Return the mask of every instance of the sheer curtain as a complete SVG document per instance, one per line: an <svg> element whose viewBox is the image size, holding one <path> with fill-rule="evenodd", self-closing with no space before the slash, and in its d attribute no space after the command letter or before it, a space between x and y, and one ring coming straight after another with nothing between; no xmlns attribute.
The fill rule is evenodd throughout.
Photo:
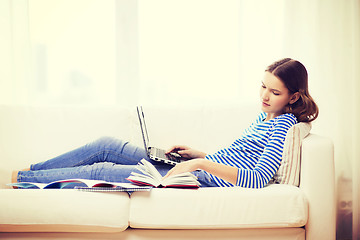
<svg viewBox="0 0 360 240"><path fill-rule="evenodd" d="M153 0L151 1L139 1L139 60L141 87L141 96L138 100L152 104L163 104L178 105L235 104L241 102L257 102L258 98L257 94L265 67L283 56L282 38L284 27L284 0L268 1L247 1L229 0L225 1L213 0L170 0ZM270 14L270 10L281 13L279 14Z"/></svg>
<svg viewBox="0 0 360 240"><path fill-rule="evenodd" d="M1 34L0 46L2 50L1 59L0 101L2 104L41 105L107 105L116 102L116 50L116 26L115 1L83 0L72 1L68 0L59 1L29 0L4 0L0 2Z"/></svg>
<svg viewBox="0 0 360 240"><path fill-rule="evenodd" d="M1 56L0 87L0 104L42 105L131 106L138 104L185 106L191 105L238 104L258 101L257 92L264 68L275 60L285 57L292 57L304 63L309 72L310 91L320 107L320 116L313 126L312 132L331 137L335 145L338 223L337 228L338 239L359 239L359 216L360 160L359 143L360 131L357 122L359 118L360 64L360 0L305 0L301 1L285 0L117 0L110 1L94 0L16 0L1 0L0 5Z"/></svg>
<svg viewBox="0 0 360 240"><path fill-rule="evenodd" d="M0 74L0 102L3 104L9 104L23 102L23 103L27 101L29 97L28 87L31 86L28 78L31 73L29 24L28 1L24 0L16 1L6 0L0 2L0 29L1 33L0 44L0 49L1 53L0 60L1 67Z"/></svg>
<svg viewBox="0 0 360 240"><path fill-rule="evenodd" d="M353 239L359 239L359 214L359 192L360 184L359 177L360 173L359 158L359 139L360 133L358 125L359 109L359 87L360 74L359 70L360 62L360 53L359 49L360 43L360 9L358 0L350 1L331 0L327 1L312 1L289 1L285 2L286 28L284 32L284 44L289 55L296 56L302 60L308 68L310 77L309 81L311 92L319 104L320 112L319 119L314 123L313 132L328 136L333 139L335 147L335 155L337 191L337 233L338 239L351 239L353 233Z"/></svg>

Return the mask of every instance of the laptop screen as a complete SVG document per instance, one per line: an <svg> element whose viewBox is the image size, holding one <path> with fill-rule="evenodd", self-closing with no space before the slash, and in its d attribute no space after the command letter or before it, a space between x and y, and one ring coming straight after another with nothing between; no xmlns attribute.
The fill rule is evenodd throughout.
<svg viewBox="0 0 360 240"><path fill-rule="evenodd" d="M149 139L146 126L145 119L143 111L142 106L138 106L137 109L138 116L143 139L144 145L146 151L147 153L149 143Z"/></svg>

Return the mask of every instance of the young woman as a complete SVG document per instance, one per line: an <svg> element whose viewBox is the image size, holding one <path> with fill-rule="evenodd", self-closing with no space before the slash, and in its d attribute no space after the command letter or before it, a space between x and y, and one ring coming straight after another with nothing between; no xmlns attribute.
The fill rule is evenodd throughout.
<svg viewBox="0 0 360 240"><path fill-rule="evenodd" d="M188 160L174 166L148 160L144 149L134 146L129 143L116 139L106 137L44 162L31 165L30 169L13 173L13 182L35 182L46 183L58 180L76 178L102 180L113 182L128 182L127 178L141 159L145 158L153 164L165 178L169 176L185 172L191 172L198 177L201 187L223 187L238 186L250 188L260 188L265 186L275 174L280 165L285 137L288 130L298 122L310 122L316 119L318 115L318 107L311 97L308 90L308 78L306 68L298 61L287 58L274 63L267 68L260 88L261 112L254 121L232 145L213 154L209 154L181 145L173 146L168 152L176 152Z"/></svg>

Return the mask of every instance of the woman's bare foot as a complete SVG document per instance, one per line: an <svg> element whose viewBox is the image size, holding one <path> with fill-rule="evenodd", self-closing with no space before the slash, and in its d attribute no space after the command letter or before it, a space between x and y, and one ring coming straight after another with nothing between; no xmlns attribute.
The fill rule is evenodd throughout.
<svg viewBox="0 0 360 240"><path fill-rule="evenodd" d="M14 171L13 170L12 175L11 183L17 183L17 181L18 171ZM13 189L17 189L19 187L13 186L12 187Z"/></svg>
<svg viewBox="0 0 360 240"><path fill-rule="evenodd" d="M14 171L13 170L12 175L11 183L16 183L17 182L17 178L18 174L19 171Z"/></svg>

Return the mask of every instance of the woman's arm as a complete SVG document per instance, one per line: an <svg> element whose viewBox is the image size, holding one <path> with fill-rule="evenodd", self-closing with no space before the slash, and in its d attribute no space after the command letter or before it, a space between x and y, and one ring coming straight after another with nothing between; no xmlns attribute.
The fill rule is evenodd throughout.
<svg viewBox="0 0 360 240"><path fill-rule="evenodd" d="M296 123L296 119L291 119L293 118L288 116L281 119L279 119L274 127L273 132L262 154L254 167L250 169L233 167L213 161L205 159L195 159L178 164L172 169L168 173L165 177L185 172L191 172L200 169L205 171L234 185L249 188L261 188L265 186L275 174L280 165L285 137L289 128ZM234 156L225 156L229 161L233 160Z"/></svg>
<svg viewBox="0 0 360 240"><path fill-rule="evenodd" d="M235 185L237 181L238 169L239 168L229 166L222 164L217 163L201 158L197 158L199 159L195 159L183 162L178 164L169 171L164 177L165 178L174 175L186 172L191 172L197 170L203 170Z"/></svg>
<svg viewBox="0 0 360 240"><path fill-rule="evenodd" d="M173 152L178 153L182 157L188 159L205 158L206 154L206 153L199 151L183 145L175 145L166 152L166 154L169 154Z"/></svg>

